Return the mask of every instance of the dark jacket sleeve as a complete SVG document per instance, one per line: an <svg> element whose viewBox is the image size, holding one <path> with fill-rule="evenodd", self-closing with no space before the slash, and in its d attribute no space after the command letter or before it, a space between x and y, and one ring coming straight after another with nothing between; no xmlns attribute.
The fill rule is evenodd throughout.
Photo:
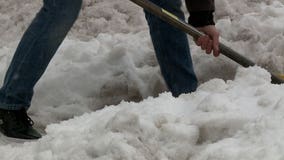
<svg viewBox="0 0 284 160"><path fill-rule="evenodd" d="M214 11L215 9L214 0L184 0L186 1L186 5L189 12L196 11Z"/></svg>
<svg viewBox="0 0 284 160"><path fill-rule="evenodd" d="M190 14L190 16L187 22L195 27L202 27L208 25L212 25L216 24L214 22L213 13L215 9L214 0L185 0L187 8Z"/></svg>

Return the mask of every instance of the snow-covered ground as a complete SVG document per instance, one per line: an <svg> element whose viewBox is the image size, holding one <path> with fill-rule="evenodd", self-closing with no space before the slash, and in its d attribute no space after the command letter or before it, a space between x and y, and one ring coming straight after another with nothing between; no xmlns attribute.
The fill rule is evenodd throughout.
<svg viewBox="0 0 284 160"><path fill-rule="evenodd" d="M200 81L200 86L195 93L184 95L174 99L169 93L161 93L167 90L160 74L142 10L127 0L118 1L114 0L84 0L82 11L78 20L49 66L48 70L35 88L35 95L29 113L45 136L38 141L23 143L11 143L0 136L0 160L61 160L65 159L84 160L94 159L107 160L113 159L146 160L185 160L189 159L198 160L245 160L249 159L256 160L279 160L284 158L284 129L282 125L284 121L284 85L271 85L269 72L259 67L253 67L245 69L224 57L215 58L204 53L190 41L191 49L196 72ZM284 73L284 26L284 0L216 0L216 24L221 33L222 41L263 67L277 73ZM41 0L9 0L0 2L0 80L1 82L21 36L35 14L42 4ZM96 111L106 105L112 105Z"/></svg>

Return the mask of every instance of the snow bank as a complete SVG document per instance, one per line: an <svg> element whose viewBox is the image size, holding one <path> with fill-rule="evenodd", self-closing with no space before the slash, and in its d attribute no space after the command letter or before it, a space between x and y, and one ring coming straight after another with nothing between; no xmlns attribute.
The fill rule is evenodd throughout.
<svg viewBox="0 0 284 160"><path fill-rule="evenodd" d="M109 160L114 159L138 160L147 159L176 159L181 160L192 159L196 160L215 159L233 160L242 159L279 159L283 158L283 125L284 121L282 113L283 92L284 86L270 84L270 76L265 70L254 67L247 69L239 69L235 80L226 82L220 79L214 79L201 85L195 93L183 95L179 98L174 98L168 93L163 94L156 98L148 98L140 103L124 102L116 106L110 106L102 110L91 113L57 124L49 125L46 130L47 135L36 142L25 143L20 145L10 144L0 146L0 158L4 160L19 160L38 159L42 160L67 159L105 159Z"/></svg>
<svg viewBox="0 0 284 160"><path fill-rule="evenodd" d="M80 42L72 40L67 40L57 54L42 80L38 86L33 103L32 113L36 111L36 117L40 123L44 125L66 119L70 118L75 115L79 115L102 107L105 105L118 104L122 99L126 101L139 101L151 95L156 95L165 89L164 85L154 58L153 51L146 46L151 46L148 42L148 32L140 32L136 34L117 34L113 35L105 34L101 34L94 40L86 42ZM141 37L137 41L136 37Z"/></svg>
<svg viewBox="0 0 284 160"><path fill-rule="evenodd" d="M166 90L165 85L160 75L142 10L128 1L102 0L84 0L83 8L79 18L53 60L44 76L35 88L35 96L29 113L35 121L38 128L44 129L47 125L46 134L43 138L35 142L21 144L8 142L0 137L0 160L16 160L97 159L175 159L179 160L188 159L198 160L213 159L223 160L246 159L283 159L283 115L283 85L270 85L270 77L267 71L256 66L248 69L238 68L236 64L224 57L215 58L204 53L190 41L191 48L196 72L202 83L194 94L183 95L178 98L174 98L168 93L163 93L157 98L151 98ZM279 73L284 72L283 59L283 0L245 0L241 1L225 0L217 0L216 5L216 25L220 31L224 42L238 51L264 67ZM4 75L20 37L41 5L42 0L10 0L0 2L0 81L4 80ZM96 112L91 112L106 105L113 105ZM120 101L139 101L144 99L141 103L127 102ZM116 106L111 104L120 104Z"/></svg>

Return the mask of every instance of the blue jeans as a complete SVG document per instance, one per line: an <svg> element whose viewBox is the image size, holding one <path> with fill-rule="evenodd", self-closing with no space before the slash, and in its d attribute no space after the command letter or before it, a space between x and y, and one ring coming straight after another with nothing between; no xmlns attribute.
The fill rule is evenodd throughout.
<svg viewBox="0 0 284 160"><path fill-rule="evenodd" d="M176 97L183 93L187 93L195 91L197 87L198 82L194 71L187 37L185 33L173 27L165 22L145 11L145 15L149 26L151 38L153 43L157 59L159 63L161 71L169 90L171 91L172 95ZM174 14L183 20L185 19L184 14L181 9L182 1L180 0L151 0L152 2L161 7Z"/></svg>
<svg viewBox="0 0 284 160"><path fill-rule="evenodd" d="M28 109L30 106L34 87L45 71L49 63L75 21L81 8L82 0L44 0L44 5L36 16L27 30L24 34L19 44L6 74L2 88L0 90L0 109L17 110L23 108ZM185 34L163 22L157 18L147 13L146 14L146 18L149 24L151 35L161 69L166 82L170 90L174 96L178 96L179 94L194 91L197 85L197 81L193 69L187 39ZM180 8L181 3L180 0L168 0L159 5L178 15L179 17L184 18L184 16ZM162 0L151 0L156 3Z"/></svg>

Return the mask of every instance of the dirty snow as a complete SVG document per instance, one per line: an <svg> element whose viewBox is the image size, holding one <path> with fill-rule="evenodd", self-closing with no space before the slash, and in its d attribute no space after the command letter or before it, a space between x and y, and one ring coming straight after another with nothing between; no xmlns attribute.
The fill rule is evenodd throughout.
<svg viewBox="0 0 284 160"><path fill-rule="evenodd" d="M270 83L270 75L265 69L278 73L284 73L283 59L284 39L284 0L245 0L241 1L225 0L216 0L216 26L220 30L223 42L258 63L263 68L255 67L245 69L224 57L215 58L204 53L190 41L191 49L196 72L200 81L200 85L197 91L193 93L174 98L168 93L159 71L142 10L126 0L119 1L111 0L84 0L82 11L78 20L49 66L48 70L35 88L35 95L29 113L36 122L36 126L45 136L37 142L15 143L0 137L0 160L34 160L93 159L104 160L117 159L142 160L166 159L185 160L189 159L196 160L238 160L242 159L263 160L276 160L284 158L283 150L284 146L283 109L284 98L283 85L274 85ZM10 0L0 2L0 81L3 81L5 72L21 36L35 14L42 4L41 0ZM101 110L106 105L111 105Z"/></svg>

